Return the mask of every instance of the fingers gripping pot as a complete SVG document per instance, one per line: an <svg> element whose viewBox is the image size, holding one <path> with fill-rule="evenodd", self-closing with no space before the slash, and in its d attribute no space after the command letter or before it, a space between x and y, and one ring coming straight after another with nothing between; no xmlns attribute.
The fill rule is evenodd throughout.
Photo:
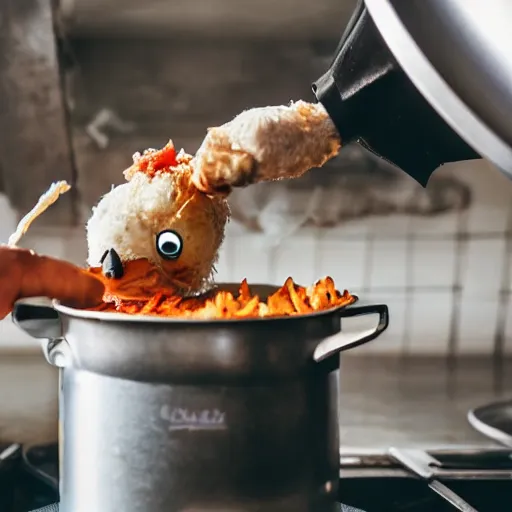
<svg viewBox="0 0 512 512"><path fill-rule="evenodd" d="M138 316L70 309L55 302L53 309L19 303L13 314L16 324L36 338L46 338L42 345L49 362L61 368L61 508L63 512L101 511L106 512L181 512L190 511L235 512L335 512L339 466L338 425L338 383L339 353L377 338L388 326L387 305L351 306L303 316L212 321ZM340 333L342 318L371 314L378 315L377 326L360 333ZM253 291L263 298L276 290L273 286L253 286ZM237 288L222 284L223 289Z"/></svg>

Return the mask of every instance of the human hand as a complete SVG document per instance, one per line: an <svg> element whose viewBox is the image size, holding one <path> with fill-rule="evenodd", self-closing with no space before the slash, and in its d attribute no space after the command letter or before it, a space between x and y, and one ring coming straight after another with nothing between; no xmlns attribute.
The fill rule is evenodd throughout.
<svg viewBox="0 0 512 512"><path fill-rule="evenodd" d="M85 270L78 267L68 262L45 256L40 256L29 250L0 245L0 319L5 317L11 312L16 301L23 298L38 297L46 297L59 300L68 305L79 308L83 308L95 306L101 302L104 291L103 283Z"/></svg>

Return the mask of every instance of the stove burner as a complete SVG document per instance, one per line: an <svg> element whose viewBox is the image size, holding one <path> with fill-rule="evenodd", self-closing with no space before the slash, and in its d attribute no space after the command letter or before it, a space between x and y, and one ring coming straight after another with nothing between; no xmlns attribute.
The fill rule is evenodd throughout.
<svg viewBox="0 0 512 512"><path fill-rule="evenodd" d="M504 449L479 449L438 450L427 453L421 450L405 450L392 448L386 452L343 453L341 457L340 484L340 494L346 503L353 503L370 512L406 511L415 512L451 512L458 510L465 512L504 512L509 510L512 499L512 451Z"/></svg>
<svg viewBox="0 0 512 512"><path fill-rule="evenodd" d="M453 512L457 510L475 510L479 512L509 512L512 501L512 451L507 449L465 449L423 451L417 450L358 451L342 453L340 461L340 500L346 505L340 505L340 512ZM0 447L0 510L7 512L25 512L29 510L40 512L59 512L58 505L50 505L58 501L58 451L56 445L42 446L29 449L21 456L20 446ZM456 496L455 506L432 489L431 481L438 481ZM459 500L464 500L471 508L461 508Z"/></svg>
<svg viewBox="0 0 512 512"><path fill-rule="evenodd" d="M59 512L59 508L58 504L53 504L38 510L32 512ZM340 512L364 512L349 506L341 505L340 505Z"/></svg>

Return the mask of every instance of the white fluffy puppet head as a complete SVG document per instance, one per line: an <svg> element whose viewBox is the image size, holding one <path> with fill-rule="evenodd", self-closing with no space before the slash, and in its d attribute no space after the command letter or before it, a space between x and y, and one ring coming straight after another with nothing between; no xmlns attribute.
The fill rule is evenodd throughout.
<svg viewBox="0 0 512 512"><path fill-rule="evenodd" d="M192 170L190 164L191 156L181 151L177 156L171 141L161 150L146 150L143 155L134 154L134 165L125 171L127 182L114 188L100 200L87 225L88 253L88 263L90 267L101 267L105 253L114 248L122 263L138 260L147 260L163 275L169 284L188 292L203 291L210 283L219 249L224 237L225 226L229 217L229 209L225 198L208 196L198 191L191 183Z"/></svg>

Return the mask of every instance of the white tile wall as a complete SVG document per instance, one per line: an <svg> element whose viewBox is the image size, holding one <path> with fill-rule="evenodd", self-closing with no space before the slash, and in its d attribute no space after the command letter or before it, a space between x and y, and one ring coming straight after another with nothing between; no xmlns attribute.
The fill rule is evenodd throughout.
<svg viewBox="0 0 512 512"><path fill-rule="evenodd" d="M273 257L271 273L271 280L277 284L283 283L288 277L292 277L294 281L302 285L309 285L319 278L315 268L317 248L317 233L315 229L304 229L293 235L289 238L275 250Z"/></svg>
<svg viewBox="0 0 512 512"><path fill-rule="evenodd" d="M466 297L461 301L460 308L460 318L458 328L459 333L458 340L458 351L465 353L492 353L497 329L498 311L499 298L495 297L488 299L485 297L480 298L476 297Z"/></svg>
<svg viewBox="0 0 512 512"><path fill-rule="evenodd" d="M408 277L409 271L407 258L408 254L408 244L410 243L407 239L385 240L376 239L371 242L370 253L370 286L374 289L393 288L404 289L407 285L409 280Z"/></svg>
<svg viewBox="0 0 512 512"><path fill-rule="evenodd" d="M465 245L465 255L463 256L461 270L463 296L469 300L477 298L488 301L497 298L497 293L500 289L502 285L505 267L505 263L507 257L505 253L506 243L505 238L495 238L479 240L477 239L469 240Z"/></svg>
<svg viewBox="0 0 512 512"><path fill-rule="evenodd" d="M455 282L456 265L458 260L456 249L456 241L453 238L445 240L431 240L415 239L412 243L412 285L416 288L445 288Z"/></svg>
<svg viewBox="0 0 512 512"><path fill-rule="evenodd" d="M366 221L368 224L368 233L372 235L373 238L380 239L384 239L405 238L411 231L412 218L404 215L386 215L381 217L373 216Z"/></svg>
<svg viewBox="0 0 512 512"><path fill-rule="evenodd" d="M435 216L431 218L392 216L357 220L326 229L309 228L298 231L276 247L269 247L268 240L262 233L249 233L234 221L229 226L217 267L219 281L239 281L246 277L252 282L265 282L280 284L289 276L306 285L325 275L332 275L340 289L348 289L359 296L362 302L386 302L390 308L391 322L389 329L379 340L357 350L357 354L403 352L418 354L446 354L450 343L455 344L459 353L490 353L494 350L501 290L512 290L512 261L505 235L512 205L512 184L499 173L483 162L447 166L440 171L463 178L472 188L475 201L467 212ZM70 260L77 264L83 264L86 256L85 233L83 229L60 231L39 228L35 225L24 240L24 245L40 252ZM6 319L0 323L0 346L38 346L33 341L21 333ZM15 227L15 217L4 198L0 195L0 239L5 241ZM505 349L512 354L512 299L505 328ZM454 309L454 290L457 284L461 285L459 307ZM343 329L358 329L353 320L343 322ZM366 319L363 326L372 320Z"/></svg>
<svg viewBox="0 0 512 512"><path fill-rule="evenodd" d="M411 301L412 305L410 312L411 317L409 330L407 334L407 342L406 349L408 353L417 354L446 354L448 351L453 311L453 294L451 291L437 292L420 292L414 294Z"/></svg>
<svg viewBox="0 0 512 512"><path fill-rule="evenodd" d="M341 288L346 288L356 294L358 294L362 288L369 285L369 276L367 270L369 263L368 244L367 240L339 239L323 237L318 241L317 249L318 265L316 271L318 277L330 275Z"/></svg>
<svg viewBox="0 0 512 512"><path fill-rule="evenodd" d="M415 216L411 219L411 231L418 237L427 239L430 238L444 238L453 237L459 231L461 222L461 213L457 212L452 212L441 216L432 218L427 217Z"/></svg>
<svg viewBox="0 0 512 512"><path fill-rule="evenodd" d="M473 194L473 203L468 216L468 230L473 233L503 233L507 227L509 209L512 204L512 187L510 181L506 177L490 164L484 161L477 161L460 164L463 169L461 175L470 186Z"/></svg>
<svg viewBox="0 0 512 512"><path fill-rule="evenodd" d="M358 219L336 225L331 227L323 228L321 231L321 236L327 239L342 239L346 240L354 238L359 239L364 238L372 232L371 225L371 221L366 218Z"/></svg>
<svg viewBox="0 0 512 512"><path fill-rule="evenodd" d="M509 297L504 309L505 309L505 317L504 346L504 350L506 354L512 354L512 297Z"/></svg>
<svg viewBox="0 0 512 512"><path fill-rule="evenodd" d="M232 275L233 265L232 263L233 259L233 243L234 237L227 237L219 253L219 258L217 263L215 267L217 271L216 278L217 282L231 282L235 280Z"/></svg>
<svg viewBox="0 0 512 512"><path fill-rule="evenodd" d="M232 240L232 246L230 252L232 256L231 267L231 279L234 281L240 281L245 278L254 283L265 283L269 282L273 284L271 269L274 250L265 244L265 239L260 233L255 234L248 234L241 237L237 237Z"/></svg>

